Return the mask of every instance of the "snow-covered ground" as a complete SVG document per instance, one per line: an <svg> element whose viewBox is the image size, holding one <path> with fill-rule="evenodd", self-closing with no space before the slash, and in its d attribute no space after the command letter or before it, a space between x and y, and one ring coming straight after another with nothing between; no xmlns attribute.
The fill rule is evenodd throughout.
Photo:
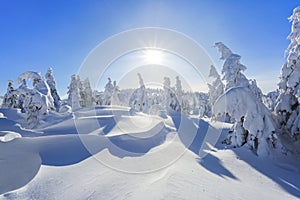
<svg viewBox="0 0 300 200"><path fill-rule="evenodd" d="M259 157L246 148L228 149L221 143L231 124L212 122L208 119L199 119L195 116L153 116L135 112L129 108L121 107L99 107L93 108L82 108L73 113L51 113L45 117L39 129L27 130L18 125L25 116L16 110L6 109L0 109L0 184L0 199L171 199L258 199L300 199L300 172L299 161L296 157L282 155L278 157Z"/></svg>

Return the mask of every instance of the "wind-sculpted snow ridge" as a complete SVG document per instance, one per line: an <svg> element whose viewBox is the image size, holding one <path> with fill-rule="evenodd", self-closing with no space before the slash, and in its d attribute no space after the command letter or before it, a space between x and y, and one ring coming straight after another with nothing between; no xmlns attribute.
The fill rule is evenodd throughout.
<svg viewBox="0 0 300 200"><path fill-rule="evenodd" d="M212 122L208 119L200 119L195 116L174 115L163 118L133 111L129 108L116 106L112 107L100 106L93 108L85 108L77 110L73 115L73 119L67 118L59 123L55 123L46 128L38 129L39 133L31 131L34 137L28 137L30 132L21 132L26 130L14 129L14 132L19 132L23 137L0 143L0 199L124 199L124 196L128 199L164 199L168 198L197 199L214 199L220 197L227 199L238 197L245 199L254 199L258 192L264 199L291 199L300 197L298 168L285 162L275 165L269 159L260 160L245 148L240 148L233 151L224 149L221 143L230 124L218 122ZM9 116L16 119L15 113L2 110L4 114L1 119L9 120L4 117ZM76 132L76 127L86 127L86 132ZM10 128L1 126L2 136L9 133L2 129ZM93 127L94 122L98 122L98 126ZM242 190L246 187L252 190Z"/></svg>
<svg viewBox="0 0 300 200"><path fill-rule="evenodd" d="M127 157L137 157L145 155L152 149L165 143L168 138L168 134L176 131L169 121L169 125L165 125L162 118L154 116L148 116L142 113L138 115L131 113L129 108L117 107L96 107L96 109L90 108L81 109L74 114L77 124L75 124L73 119L67 118L62 122L43 129L39 129L38 132L22 130L21 128L12 128L16 123L5 118L0 118L5 121L1 127L2 130L12 130L17 132L7 131L2 131L0 146L0 193L2 194L6 192L20 188L30 182L38 172L41 165L60 166L71 165L79 162L106 149L110 152L110 156L122 158ZM89 132L83 133L77 133L76 125L86 127ZM91 126L96 119L100 126L96 128ZM50 120L53 121L53 115Z"/></svg>

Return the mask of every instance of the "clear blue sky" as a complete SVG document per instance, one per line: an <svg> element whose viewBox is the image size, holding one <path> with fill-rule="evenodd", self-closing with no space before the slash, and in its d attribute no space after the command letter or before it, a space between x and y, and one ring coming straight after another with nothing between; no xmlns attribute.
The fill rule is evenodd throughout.
<svg viewBox="0 0 300 200"><path fill-rule="evenodd" d="M0 0L0 92L2 96L5 92L8 79L15 80L21 73L28 70L39 71L44 74L49 66L53 67L60 94L65 94L72 74L76 73L87 54L99 43L112 35L129 29L153 26L173 29L186 34L194 39L206 49L220 70L222 62L218 60L219 56L216 50L211 46L218 41L222 41L234 51L242 56L242 63L248 67L245 73L248 77L257 79L260 87L265 91L275 89L281 66L284 62L284 52L289 43L286 38L290 31L290 24L287 19L291 15L293 8L300 4L295 0L184 0L134 0L119 1L109 0L72 0L68 1L58 0Z"/></svg>

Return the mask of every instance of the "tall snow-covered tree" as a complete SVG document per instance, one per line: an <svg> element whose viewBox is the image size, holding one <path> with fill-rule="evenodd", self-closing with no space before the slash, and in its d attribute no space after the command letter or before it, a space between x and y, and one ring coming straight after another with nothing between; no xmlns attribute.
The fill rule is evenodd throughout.
<svg viewBox="0 0 300 200"><path fill-rule="evenodd" d="M81 99L79 87L79 80L78 80L76 75L72 75L70 85L69 84L67 95L68 93L68 105L70 105L71 106L73 110L80 108L80 103Z"/></svg>
<svg viewBox="0 0 300 200"><path fill-rule="evenodd" d="M212 107L219 96L220 97L224 92L224 86L223 82L222 82L219 74L216 69L212 64L210 68L209 77L210 77L214 79L211 84L209 82L208 86L209 90L208 92L209 96L210 106Z"/></svg>
<svg viewBox="0 0 300 200"><path fill-rule="evenodd" d="M244 74L242 72L246 70L246 66L242 65L240 62L241 56L237 54L232 53L232 51L226 46L221 42L217 42L216 44L215 42L215 47L217 48L221 55L220 59L225 60L223 65L222 72L223 75L222 80L225 80L225 91L231 88L238 87L248 87L257 98L258 100L262 102L262 93L260 89L258 87L256 83L256 80L248 80Z"/></svg>
<svg viewBox="0 0 300 200"><path fill-rule="evenodd" d="M241 56L233 53L230 49L221 42L217 42L216 44L215 42L215 47L217 48L221 55L220 59L224 60L224 62L222 70L223 77L222 79L226 82L225 86L225 90L227 90L234 87L248 87L249 83L248 79L245 76L242 72L247 69L246 68L246 67L240 63Z"/></svg>
<svg viewBox="0 0 300 200"><path fill-rule="evenodd" d="M18 108L18 97L17 92L14 88L13 85L13 81L11 80L8 81L8 86L6 94L5 93L4 98L2 104L2 106L0 107L5 108Z"/></svg>
<svg viewBox="0 0 300 200"><path fill-rule="evenodd" d="M51 95L53 98L54 102L54 106L56 109L56 111L58 111L60 107L61 103L61 100L56 88L56 84L53 74L53 69L51 68L49 68L46 73L45 76L46 81L50 89Z"/></svg>
<svg viewBox="0 0 300 200"><path fill-rule="evenodd" d="M279 89L280 93L276 103L275 110L277 114L279 123L283 133L287 133L295 140L300 140L300 38L300 7L298 7L293 10L293 14L289 19L292 23L291 34L287 37L290 39L290 43L286 51L287 55L286 62L282 67L280 76Z"/></svg>
<svg viewBox="0 0 300 200"><path fill-rule="evenodd" d="M165 105L167 112L175 112L173 111L179 112L181 109L180 105L177 98L176 97L176 93L172 87L171 86L171 82L169 77L164 77L163 87L164 91L164 99Z"/></svg>
<svg viewBox="0 0 300 200"><path fill-rule="evenodd" d="M179 77L180 76L176 76L175 91L177 99L181 105L183 95L183 91L181 81Z"/></svg>
<svg viewBox="0 0 300 200"><path fill-rule="evenodd" d="M121 105L120 96L120 91L119 86L118 86L116 81L113 81L113 89L114 87L112 97L112 103L115 105Z"/></svg>
<svg viewBox="0 0 300 200"><path fill-rule="evenodd" d="M93 106L93 91L91 87L90 82L88 78L86 78L83 83L82 86L83 84L83 90L84 96L83 94L84 98L83 100L84 102L84 106L87 107Z"/></svg>
<svg viewBox="0 0 300 200"><path fill-rule="evenodd" d="M112 96L114 88L112 83L111 78L108 78L108 82L105 86L104 95L104 105L111 105L112 102L111 101Z"/></svg>

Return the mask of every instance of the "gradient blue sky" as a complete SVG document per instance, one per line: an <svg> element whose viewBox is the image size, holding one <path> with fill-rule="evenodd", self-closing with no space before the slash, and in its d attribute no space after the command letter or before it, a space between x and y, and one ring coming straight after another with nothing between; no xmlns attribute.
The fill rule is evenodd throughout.
<svg viewBox="0 0 300 200"><path fill-rule="evenodd" d="M242 63L248 67L245 73L249 78L256 78L260 87L266 92L276 88L281 67L284 62L284 52L290 42L285 38L289 35L291 25L287 19L291 14L293 9L300 3L295 0L183 0L128 0L124 1L102 0L97 1L89 0L72 0L68 1L56 0L47 1L43 0L0 0L0 95L5 93L8 79L14 80L23 72L28 70L39 71L44 75L48 67L53 67L59 91L61 95L65 94L72 74L76 73L87 54L99 43L112 35L129 29L153 26L174 29L191 37L204 47L213 59L219 70L223 62L218 60L219 55L212 45L218 41L222 41L234 51L242 56Z"/></svg>

